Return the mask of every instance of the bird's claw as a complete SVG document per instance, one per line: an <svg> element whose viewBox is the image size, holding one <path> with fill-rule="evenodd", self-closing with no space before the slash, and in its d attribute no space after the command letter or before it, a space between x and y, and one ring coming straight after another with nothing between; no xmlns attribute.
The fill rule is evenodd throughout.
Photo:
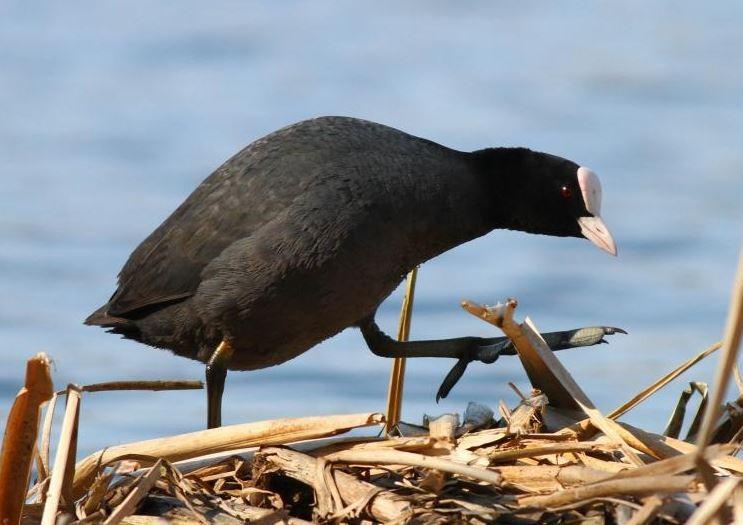
<svg viewBox="0 0 743 525"><path fill-rule="evenodd" d="M449 372L448 372L438 390L436 396L436 404L443 398L446 398L452 389L463 375L470 361L465 359L459 359Z"/></svg>
<svg viewBox="0 0 743 525"><path fill-rule="evenodd" d="M605 335L625 334L629 333L624 330L620 328L612 327L602 327ZM609 344L609 341L608 341L602 337L597 344Z"/></svg>
<svg viewBox="0 0 743 525"><path fill-rule="evenodd" d="M488 364L494 363L500 355L505 343L510 343L510 340L503 343L499 343L486 345L480 345L474 344L464 352L457 362L447 374L437 392L436 399L437 404L443 398L447 397L451 390L461 378L470 362L475 361L479 361Z"/></svg>
<svg viewBox="0 0 743 525"><path fill-rule="evenodd" d="M436 402L438 403L442 398L446 398L451 390L461 378L466 370L467 366L473 361L479 361L488 364L494 363L500 355L505 343L510 343L510 341L503 341L505 342L495 344L481 345L474 343L467 349L448 373L444 379L436 394Z"/></svg>

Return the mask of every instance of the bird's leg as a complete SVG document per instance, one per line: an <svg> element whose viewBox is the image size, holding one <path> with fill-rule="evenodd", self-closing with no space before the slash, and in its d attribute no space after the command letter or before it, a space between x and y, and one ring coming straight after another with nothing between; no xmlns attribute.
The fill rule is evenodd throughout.
<svg viewBox="0 0 743 525"><path fill-rule="evenodd" d="M206 368L207 406L207 428L216 428L221 426L221 403L228 366L233 353L233 347L228 341L223 340L218 346L207 363Z"/></svg>
<svg viewBox="0 0 743 525"><path fill-rule="evenodd" d="M371 351L377 356L393 358L438 357L474 360L492 364L500 355L516 355L516 351L508 337L483 338L479 337L466 337L447 339L402 342L392 339L379 328L373 318L367 318L359 324L363 336ZM553 351L605 343L604 336L619 333L626 333L623 329L611 327L587 327L566 331L543 333L543 337Z"/></svg>
<svg viewBox="0 0 743 525"><path fill-rule="evenodd" d="M372 353L382 357L403 357L407 358L418 357L437 357L456 358L458 362L447 375L438 391L437 400L445 398L464 373L468 364L473 361L480 361L486 363L493 363L502 355L516 355L516 351L511 341L505 337L484 338L476 337L466 337L450 339L402 342L393 340L380 329L371 316L359 324L363 336ZM541 335L553 351L605 343L604 336L627 332L619 328L609 327L587 327L565 331L545 333Z"/></svg>

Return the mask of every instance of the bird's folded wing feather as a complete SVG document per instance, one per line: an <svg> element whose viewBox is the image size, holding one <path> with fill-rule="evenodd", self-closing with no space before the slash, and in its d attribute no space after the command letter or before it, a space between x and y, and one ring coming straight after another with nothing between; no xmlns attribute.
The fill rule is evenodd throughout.
<svg viewBox="0 0 743 525"><path fill-rule="evenodd" d="M290 183L296 170L286 170L281 158L267 158L263 155L251 155L249 148L234 157L209 177L149 236L132 253L119 275L119 287L109 301L108 310L109 315L125 317L136 310L152 305L174 301L192 295L201 283L201 271L227 247L237 240L248 236L287 207L302 190L299 185ZM272 184L264 183L267 178L275 179Z"/></svg>

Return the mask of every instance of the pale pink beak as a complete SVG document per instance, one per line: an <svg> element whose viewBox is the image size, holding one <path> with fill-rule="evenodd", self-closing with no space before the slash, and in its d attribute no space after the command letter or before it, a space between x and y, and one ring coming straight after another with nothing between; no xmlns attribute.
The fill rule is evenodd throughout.
<svg viewBox="0 0 743 525"><path fill-rule="evenodd" d="M578 181L586 209L592 216L579 217L578 221L582 234L594 244L603 250L615 256L617 255L617 250L615 242L611 234L600 216L601 200L602 193L600 181L595 173L587 167L580 167L577 172Z"/></svg>
<svg viewBox="0 0 743 525"><path fill-rule="evenodd" d="M597 216L592 217L586 216L578 219L582 234L589 240L598 247L614 256L618 255L615 242L612 236L601 217Z"/></svg>

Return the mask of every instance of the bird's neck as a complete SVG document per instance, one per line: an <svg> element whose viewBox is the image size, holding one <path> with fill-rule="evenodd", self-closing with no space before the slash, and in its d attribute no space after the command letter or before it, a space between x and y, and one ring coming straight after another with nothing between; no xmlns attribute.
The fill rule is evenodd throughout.
<svg viewBox="0 0 743 525"><path fill-rule="evenodd" d="M509 229L535 233L532 214L535 210L523 196L533 176L530 172L530 160L541 155L526 148L515 148L503 147L479 150L468 154L471 174L477 181L476 185L485 199L481 213L483 224L487 226L489 231L496 229Z"/></svg>
<svg viewBox="0 0 743 525"><path fill-rule="evenodd" d="M432 184L428 185L436 190L423 196L424 202L419 208L420 212L413 241L420 247L415 251L425 260L500 228L513 228L509 215L507 179L518 168L517 159L512 149L501 148L470 153L457 152L448 161L440 164L438 172L429 174ZM421 188L421 192L429 191Z"/></svg>

